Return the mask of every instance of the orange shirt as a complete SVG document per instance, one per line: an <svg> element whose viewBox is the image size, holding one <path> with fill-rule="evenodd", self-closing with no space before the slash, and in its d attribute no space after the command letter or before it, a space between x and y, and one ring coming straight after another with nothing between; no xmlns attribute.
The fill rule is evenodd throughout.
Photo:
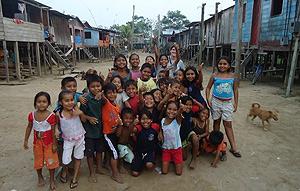
<svg viewBox="0 0 300 191"><path fill-rule="evenodd" d="M117 120L121 111L119 105L115 104L117 105L115 107L107 98L107 101L105 105L103 105L102 110L102 115L103 133L106 134L111 134L111 131L112 127L116 126L117 122Z"/></svg>

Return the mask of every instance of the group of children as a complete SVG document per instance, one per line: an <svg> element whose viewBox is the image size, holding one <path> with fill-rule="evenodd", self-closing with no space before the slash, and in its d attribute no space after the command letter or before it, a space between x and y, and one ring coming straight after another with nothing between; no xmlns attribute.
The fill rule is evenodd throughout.
<svg viewBox="0 0 300 191"><path fill-rule="evenodd" d="M156 156L161 154L162 168L162 174L167 174L171 162L175 163L175 171L177 175L182 175L182 162L187 159L189 142L192 146L192 157L188 167L194 169L196 165L195 160L201 153L217 151L216 156L211 166L216 168L218 159L222 161L226 160L226 142L220 128L220 124L222 119L231 147L230 152L237 157L242 157L236 149L232 128L232 113L237 110L238 98L238 91L236 81L230 70L231 64L229 58L221 57L218 62L218 72L212 75L206 89L206 102L201 94L203 77L202 70L202 64L196 68L192 66L186 68L180 67L179 47L175 44L171 49L171 56L163 55L158 55L157 49L153 40L156 59L151 56L146 57L145 62L140 68L140 56L134 53L129 57L130 69L128 68L126 56L120 54L115 57L113 68L109 69L106 79L91 68L85 75L87 86L82 93L78 93L76 80L71 77L65 77L62 81L56 109L52 112L46 110L51 103L49 94L45 92L39 92L34 99L34 106L36 110L30 113L28 119L28 125L25 135L24 148L28 150L28 139L33 127L34 130L34 166L38 173L39 186L45 185L42 170L45 161L50 173L50 188L55 190L54 170L61 163L63 169L60 178L61 182L67 183L68 168L74 169L70 185L70 189L78 186L78 175L82 158L86 155L90 174L88 182L97 182L95 173L110 175L112 179L119 183L125 183L121 175L127 172L123 162L131 163L131 176L139 176L144 165L148 171L153 169L156 163ZM214 131L209 132L209 119L210 109L214 123ZM212 100L209 95L213 85ZM172 51L176 58L172 60ZM80 108L76 105L80 101ZM97 166L95 171L94 164Z"/></svg>

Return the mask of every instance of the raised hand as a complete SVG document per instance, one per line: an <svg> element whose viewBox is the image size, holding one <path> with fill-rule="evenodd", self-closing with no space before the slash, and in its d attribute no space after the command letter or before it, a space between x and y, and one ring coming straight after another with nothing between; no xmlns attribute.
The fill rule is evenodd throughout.
<svg viewBox="0 0 300 191"><path fill-rule="evenodd" d="M155 44L158 37L156 35L152 40L153 44Z"/></svg>
<svg viewBox="0 0 300 191"><path fill-rule="evenodd" d="M136 126L139 122L139 116L137 115L133 122L133 125Z"/></svg>
<svg viewBox="0 0 300 191"><path fill-rule="evenodd" d="M142 81L142 85L139 90L141 92L146 92L147 91L146 86Z"/></svg>
<svg viewBox="0 0 300 191"><path fill-rule="evenodd" d="M113 77L113 73L112 72L113 68L109 68L108 71L108 76L106 77L111 78Z"/></svg>
<svg viewBox="0 0 300 191"><path fill-rule="evenodd" d="M102 91L98 93L95 97L96 101L97 100L103 99L102 98L104 95L103 96L104 92L102 89Z"/></svg>
<svg viewBox="0 0 300 191"><path fill-rule="evenodd" d="M167 89L167 94L172 95L174 94L174 90L171 88L171 84L170 83Z"/></svg>
<svg viewBox="0 0 300 191"><path fill-rule="evenodd" d="M199 64L197 68L200 73L202 70L202 66L203 68L204 63L201 63L200 66Z"/></svg>
<svg viewBox="0 0 300 191"><path fill-rule="evenodd" d="M104 82L105 78L104 75L100 72L102 71L99 71L99 75L98 75Z"/></svg>

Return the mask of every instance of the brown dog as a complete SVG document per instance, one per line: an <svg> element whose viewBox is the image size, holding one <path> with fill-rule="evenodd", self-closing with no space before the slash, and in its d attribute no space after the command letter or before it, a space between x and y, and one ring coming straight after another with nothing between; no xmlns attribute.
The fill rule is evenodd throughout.
<svg viewBox="0 0 300 191"><path fill-rule="evenodd" d="M267 121L270 125L269 119L273 118L276 122L278 119L278 113L279 113L276 109L275 111L265 110L260 109L260 104L258 102L254 102L252 105L252 108L251 108L247 117L248 120L248 117L252 117L252 121L258 116L262 121L262 125L264 130L266 130L264 122Z"/></svg>

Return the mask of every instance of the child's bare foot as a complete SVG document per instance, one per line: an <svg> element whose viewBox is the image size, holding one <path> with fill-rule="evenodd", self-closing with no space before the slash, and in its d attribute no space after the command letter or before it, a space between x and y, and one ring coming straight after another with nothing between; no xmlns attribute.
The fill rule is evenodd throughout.
<svg viewBox="0 0 300 191"><path fill-rule="evenodd" d="M57 188L56 184L55 184L54 180L52 181L50 181L50 190L53 190Z"/></svg>
<svg viewBox="0 0 300 191"><path fill-rule="evenodd" d="M129 172L123 167L125 166L119 166L119 170L121 174L127 174Z"/></svg>
<svg viewBox="0 0 300 191"><path fill-rule="evenodd" d="M196 167L195 160L191 160L189 167L192 169L194 169Z"/></svg>
<svg viewBox="0 0 300 191"><path fill-rule="evenodd" d="M100 174L109 176L110 174L109 170L108 170L105 168L98 168L96 171L97 174Z"/></svg>
<svg viewBox="0 0 300 191"><path fill-rule="evenodd" d="M124 184L125 182L120 174L113 174L111 177L111 178L120 184Z"/></svg>
<svg viewBox="0 0 300 191"><path fill-rule="evenodd" d="M111 174L113 170L112 169L110 165L106 165L106 163L104 167L106 169L107 169Z"/></svg>
<svg viewBox="0 0 300 191"><path fill-rule="evenodd" d="M41 178L39 178L38 185L38 187L42 187L46 185L46 183L44 181L43 177Z"/></svg>
<svg viewBox="0 0 300 191"><path fill-rule="evenodd" d="M97 180L94 173L93 174L92 173L88 179L89 182L92 183L96 183L97 181Z"/></svg>

